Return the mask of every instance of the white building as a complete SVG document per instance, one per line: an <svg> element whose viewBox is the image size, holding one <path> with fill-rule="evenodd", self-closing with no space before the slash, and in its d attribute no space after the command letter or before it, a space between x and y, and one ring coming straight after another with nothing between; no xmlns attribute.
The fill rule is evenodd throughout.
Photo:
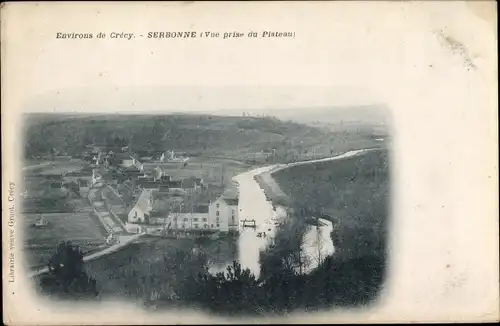
<svg viewBox="0 0 500 326"><path fill-rule="evenodd" d="M169 225L169 228L180 230L211 230L224 232L237 231L239 228L239 212L238 205L239 203L237 198L226 198L222 195L208 206L200 207L190 212L172 212L164 215L160 214L153 214L153 199L151 191L144 189L141 193L136 203L128 213L127 227L136 224L162 224Z"/></svg>
<svg viewBox="0 0 500 326"><path fill-rule="evenodd" d="M148 189L143 189L136 203L128 213L128 223L144 223L148 221L152 210L152 198L151 191L147 190Z"/></svg>
<svg viewBox="0 0 500 326"><path fill-rule="evenodd" d="M195 230L200 229L210 229L209 220L208 222L209 217L209 213L172 213L169 217L172 222L172 228L177 229Z"/></svg>
<svg viewBox="0 0 500 326"><path fill-rule="evenodd" d="M187 213L171 213L168 217L168 221L173 229L188 230L204 230L215 230L223 232L237 231L239 227L238 204L238 199L234 198L223 198L221 195L217 200L210 204L207 211L200 212L202 211Z"/></svg>
<svg viewBox="0 0 500 326"><path fill-rule="evenodd" d="M239 226L239 211L238 207L239 202L237 198L224 198L222 196L209 205L209 222L210 228L217 229L223 232L233 231L237 231Z"/></svg>

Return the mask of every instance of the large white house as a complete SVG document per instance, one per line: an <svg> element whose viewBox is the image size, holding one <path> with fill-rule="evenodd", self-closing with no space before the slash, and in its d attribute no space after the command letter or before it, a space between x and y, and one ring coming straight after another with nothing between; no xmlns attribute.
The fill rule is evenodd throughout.
<svg viewBox="0 0 500 326"><path fill-rule="evenodd" d="M137 200L137 201L128 214L128 223L146 223L149 219L152 208L152 196L151 191L147 189L143 189Z"/></svg>
<svg viewBox="0 0 500 326"><path fill-rule="evenodd" d="M173 213L169 214L168 220L173 229L190 230L204 229L209 230L215 230L223 232L237 231L239 226L238 203L238 198L225 198L221 196L208 206L208 211L202 211L187 213Z"/></svg>
<svg viewBox="0 0 500 326"><path fill-rule="evenodd" d="M208 221L211 228L217 229L223 232L234 231L238 230L239 222L239 208L239 203L238 198L225 198L221 196L209 205L209 217Z"/></svg>

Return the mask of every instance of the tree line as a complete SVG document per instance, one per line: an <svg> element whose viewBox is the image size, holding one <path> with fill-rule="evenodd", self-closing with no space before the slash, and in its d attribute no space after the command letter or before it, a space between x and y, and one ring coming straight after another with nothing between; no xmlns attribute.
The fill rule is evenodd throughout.
<svg viewBox="0 0 500 326"><path fill-rule="evenodd" d="M202 250L179 250L172 254L166 254L162 263L152 274L169 273L169 281L164 284L161 280L161 275L140 275L133 273L136 281L148 281L135 291L141 291L146 303L168 306L179 305L201 307L215 313L225 315L279 313L286 313L299 308L313 310L334 305L341 306L355 306L373 301L381 287L385 272L385 257L378 252L365 256L347 260L333 255L319 258L319 266L307 273L306 268L309 262L302 252L306 227L303 219L295 218L279 226L275 239L260 255L261 272L259 278L235 261L223 272L213 274L209 272L210 260ZM83 269L83 257L80 251L71 244L63 243L57 249L49 264L51 270L40 286L47 293L54 293L77 298L98 298L98 291L95 279L88 277Z"/></svg>

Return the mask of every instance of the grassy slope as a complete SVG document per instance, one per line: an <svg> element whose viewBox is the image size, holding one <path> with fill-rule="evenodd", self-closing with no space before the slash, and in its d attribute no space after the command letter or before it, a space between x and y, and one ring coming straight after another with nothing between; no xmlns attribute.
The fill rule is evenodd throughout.
<svg viewBox="0 0 500 326"><path fill-rule="evenodd" d="M388 155L386 150L365 153L365 155L340 160L294 167L277 172L273 176L285 193L291 197L294 207L303 208L313 212L321 212L331 217L335 224L336 233L334 239L337 248L343 250L350 256L361 256L384 250L388 214L389 186Z"/></svg>

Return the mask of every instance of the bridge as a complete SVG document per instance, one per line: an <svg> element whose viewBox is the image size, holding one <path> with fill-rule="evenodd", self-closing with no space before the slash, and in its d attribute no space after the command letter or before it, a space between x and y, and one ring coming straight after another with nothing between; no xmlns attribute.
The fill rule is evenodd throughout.
<svg viewBox="0 0 500 326"><path fill-rule="evenodd" d="M249 220L245 219L244 219L243 221L242 219L242 226L245 227L249 227L256 228L256 223L255 219L250 219L252 220L248 219Z"/></svg>

